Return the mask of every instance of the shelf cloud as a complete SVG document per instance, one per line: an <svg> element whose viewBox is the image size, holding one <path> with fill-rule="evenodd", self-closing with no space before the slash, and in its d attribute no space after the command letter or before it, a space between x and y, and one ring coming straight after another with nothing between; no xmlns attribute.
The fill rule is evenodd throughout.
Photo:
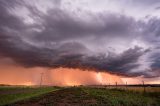
<svg viewBox="0 0 160 106"><path fill-rule="evenodd" d="M160 17L157 13L158 9L155 10L160 4L159 0L120 0L122 1L114 0L103 0L96 5L96 1L86 0L79 1L77 0L73 1L67 0L34 0L30 1L24 0L1 0L0 3L0 58L9 57L17 64L29 68L38 67L57 68L59 67L88 69L91 68L98 72L110 72L119 75L133 77L142 76L148 78L160 77L160 28ZM142 9L147 8L143 14ZM134 11L133 8L136 5L138 5ZM126 6L127 2L130 6Z"/></svg>

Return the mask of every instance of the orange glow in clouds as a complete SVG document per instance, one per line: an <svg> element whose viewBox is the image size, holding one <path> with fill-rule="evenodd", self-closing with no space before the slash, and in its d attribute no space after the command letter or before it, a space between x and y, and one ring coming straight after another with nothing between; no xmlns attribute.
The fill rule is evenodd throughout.
<svg viewBox="0 0 160 106"><path fill-rule="evenodd" d="M73 69L63 68L60 68L56 69L50 70L52 81L55 85L69 85L67 86L74 85L91 85L98 84L96 85L103 84L113 83L117 82L122 84L122 82L119 76L108 74L110 73L97 72L99 73L92 71L86 71L88 70L84 71L79 69Z"/></svg>
<svg viewBox="0 0 160 106"><path fill-rule="evenodd" d="M144 83L155 84L159 84L160 82L160 78L154 78L146 79L142 77L126 78L105 72L96 72L93 70L85 70L69 68L58 68L54 69L42 68L39 67L35 68L25 68L18 65L14 64L14 62L9 59L1 59L0 62L0 84L19 85L40 85L41 79L41 73L43 73L42 80L42 85L53 85L64 86L83 85L97 85L114 84L114 86L116 81L119 84L125 84L126 80L128 83L129 84L141 84L143 79L146 82Z"/></svg>
<svg viewBox="0 0 160 106"><path fill-rule="evenodd" d="M42 80L42 84L45 85L53 85L64 86L83 85L91 85L110 84L115 84L115 82L118 82L120 84L122 84L123 83L120 77L118 76L107 73L101 72L97 72L99 73L89 70L91 71L84 71L80 69L61 68L52 69L38 68L32 68L12 67L9 67L2 69L0 71L0 84L20 85L40 85L41 73L43 73Z"/></svg>

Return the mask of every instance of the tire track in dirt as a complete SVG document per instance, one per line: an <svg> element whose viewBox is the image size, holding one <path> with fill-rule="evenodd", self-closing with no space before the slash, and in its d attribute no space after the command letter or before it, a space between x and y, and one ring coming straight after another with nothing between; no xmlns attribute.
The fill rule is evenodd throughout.
<svg viewBox="0 0 160 106"><path fill-rule="evenodd" d="M84 92L82 88L78 88L75 87L71 88L67 88L56 91L37 97L24 101L21 101L7 106L79 106L84 105L82 106L87 105L87 106L90 105L96 105L97 103L96 99L95 99L89 95L85 92Z"/></svg>

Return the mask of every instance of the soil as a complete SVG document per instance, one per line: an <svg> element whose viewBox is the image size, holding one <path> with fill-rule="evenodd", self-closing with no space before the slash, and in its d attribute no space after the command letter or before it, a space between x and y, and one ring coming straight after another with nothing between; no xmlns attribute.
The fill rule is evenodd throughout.
<svg viewBox="0 0 160 106"><path fill-rule="evenodd" d="M24 101L21 101L7 106L79 106L92 105L92 106L97 104L97 103L96 99L87 94L83 89L79 88L69 88L64 89L52 92L41 96L37 97Z"/></svg>

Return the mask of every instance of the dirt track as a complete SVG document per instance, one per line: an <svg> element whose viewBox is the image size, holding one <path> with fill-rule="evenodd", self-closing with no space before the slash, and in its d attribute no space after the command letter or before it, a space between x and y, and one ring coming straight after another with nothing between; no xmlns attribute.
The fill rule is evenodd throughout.
<svg viewBox="0 0 160 106"><path fill-rule="evenodd" d="M45 95L25 101L18 102L14 104L8 105L11 106L71 106L88 105L94 105L96 104L96 100L83 91L81 88L72 88L68 89L64 89L53 92Z"/></svg>

